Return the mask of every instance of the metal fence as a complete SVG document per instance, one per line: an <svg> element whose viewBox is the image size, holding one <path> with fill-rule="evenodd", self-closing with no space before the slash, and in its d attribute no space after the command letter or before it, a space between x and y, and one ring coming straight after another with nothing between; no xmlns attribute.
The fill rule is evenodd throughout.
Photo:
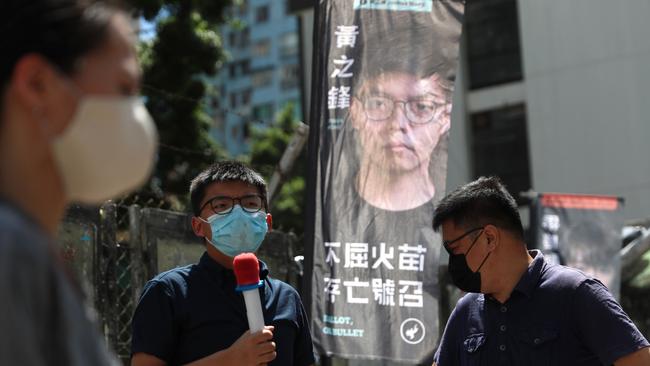
<svg viewBox="0 0 650 366"><path fill-rule="evenodd" d="M153 202L143 202L147 208L134 204L125 205L119 202L108 202L100 207L70 207L60 228L59 241L64 257L76 275L88 302L93 305L106 340L126 366L129 362L131 337L131 319L145 282L161 272L179 266L196 262L204 250L203 244L191 231L190 216L185 213L151 207ZM293 259L302 254L301 244L294 234L275 231L268 234L258 253L259 257L269 265L271 276L289 283L300 291L302 267ZM647 270L638 272L637 281L622 281L621 304L646 337L650 336L650 304L647 300L650 295L650 252L636 259L637 265ZM446 286L449 290L441 300L441 307L450 310L454 305L458 297L452 286ZM339 360L330 364L350 365L356 364Z"/></svg>
<svg viewBox="0 0 650 366"><path fill-rule="evenodd" d="M118 202L108 202L98 208L73 207L69 209L59 232L59 241L66 260L75 273L89 303L93 305L97 313L99 325L108 343L126 366L130 356L131 334L131 319L143 287L146 282L160 272L182 265L196 263L204 250L203 244L191 231L190 216L185 213L151 207L151 202L146 202L149 207L142 207L138 205L123 205ZM271 268L273 277L288 282L299 290L301 267L293 259L299 253L298 239L294 234L274 231L268 234L258 254Z"/></svg>

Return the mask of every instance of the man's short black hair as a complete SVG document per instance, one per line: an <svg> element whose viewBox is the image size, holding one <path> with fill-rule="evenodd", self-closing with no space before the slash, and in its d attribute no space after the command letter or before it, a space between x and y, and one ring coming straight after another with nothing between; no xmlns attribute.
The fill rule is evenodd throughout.
<svg viewBox="0 0 650 366"><path fill-rule="evenodd" d="M196 217L200 215L201 203L204 198L207 186L215 182L220 182L239 181L250 184L258 188L260 194L263 197L264 205L268 210L266 182L261 175L245 164L237 161L221 161L212 165L197 175L192 181L190 187L190 196L193 213Z"/></svg>
<svg viewBox="0 0 650 366"><path fill-rule="evenodd" d="M499 179L494 177L481 177L474 181L459 187L447 195L440 201L435 210L433 222L433 227L437 232L444 221L451 220L456 225L467 229L484 225L491 224L514 233L523 240L524 232L516 202Z"/></svg>

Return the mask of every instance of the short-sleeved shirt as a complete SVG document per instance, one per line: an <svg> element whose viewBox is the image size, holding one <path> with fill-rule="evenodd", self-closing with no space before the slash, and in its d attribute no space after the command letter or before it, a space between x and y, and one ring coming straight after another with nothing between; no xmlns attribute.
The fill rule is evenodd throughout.
<svg viewBox="0 0 650 366"><path fill-rule="evenodd" d="M230 347L248 328L245 304L242 294L235 291L236 281L233 270L221 266L205 252L198 263L174 269L160 274L146 284L132 320L132 354L141 352L155 356L170 365L189 363ZM270 278L265 264L260 261L260 276L265 286L259 289L265 323L275 327L273 340L276 344L277 357L268 365L299 366L314 364L314 357L308 321L298 294L292 287L281 281Z"/></svg>
<svg viewBox="0 0 650 366"><path fill-rule="evenodd" d="M17 207L0 199L0 292L1 296L0 303L0 365L117 365L117 360L108 349L96 326L92 321L90 308L85 305L79 292L65 270L62 261L55 255L53 242L36 222Z"/></svg>
<svg viewBox="0 0 650 366"><path fill-rule="evenodd" d="M601 282L576 269L547 263L540 251L529 251L534 259L516 286L508 300L503 304L488 296L473 293L465 295L458 303L451 315L435 357L438 366L461 365L518 365L569 365L573 366L600 365L610 365L620 358L650 345L607 289Z"/></svg>

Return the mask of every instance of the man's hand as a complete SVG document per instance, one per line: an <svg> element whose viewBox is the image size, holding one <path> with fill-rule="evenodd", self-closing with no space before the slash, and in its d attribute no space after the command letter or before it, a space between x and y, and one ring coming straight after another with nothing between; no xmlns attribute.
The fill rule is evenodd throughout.
<svg viewBox="0 0 650 366"><path fill-rule="evenodd" d="M233 344L228 348L201 359L185 365L187 366L264 366L276 358L276 344L272 341L274 326L265 326L263 330L252 334L248 330ZM132 362L132 366L140 366L133 364Z"/></svg>
<svg viewBox="0 0 650 366"><path fill-rule="evenodd" d="M264 365L276 358L276 344L272 341L274 326L266 326L262 331L250 334L250 331L245 332L232 346L225 350L227 354L227 358L230 364L240 366L253 366Z"/></svg>

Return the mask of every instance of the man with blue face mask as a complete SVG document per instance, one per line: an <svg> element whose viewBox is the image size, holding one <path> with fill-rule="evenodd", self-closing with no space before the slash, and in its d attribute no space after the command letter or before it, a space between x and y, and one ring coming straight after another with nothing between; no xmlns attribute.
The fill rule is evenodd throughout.
<svg viewBox="0 0 650 366"><path fill-rule="evenodd" d="M236 282L233 270L233 258L238 254L256 251L273 224L266 197L266 184L260 175L242 163L229 161L215 164L198 175L191 183L190 192L193 212L192 229L197 236L204 238L206 251L197 264L174 269L159 275L147 283L133 319L132 366L175 365L265 365L302 366L314 364L311 338L306 315L298 293L287 284L269 277L269 271L264 263L260 261L260 277L265 284L260 293L266 327L261 332L249 333L244 299L236 290Z"/></svg>
<svg viewBox="0 0 650 366"><path fill-rule="evenodd" d="M443 245L449 254L449 273L453 283L468 294L459 300L449 319L434 359L438 366L469 365L485 366L500 365L560 365L574 366L601 365L632 366L650 365L650 345L607 289L599 280L572 268L550 264L538 250L527 250L521 221L516 202L496 177L482 177L451 192L441 200L435 210L433 229L442 231Z"/></svg>

